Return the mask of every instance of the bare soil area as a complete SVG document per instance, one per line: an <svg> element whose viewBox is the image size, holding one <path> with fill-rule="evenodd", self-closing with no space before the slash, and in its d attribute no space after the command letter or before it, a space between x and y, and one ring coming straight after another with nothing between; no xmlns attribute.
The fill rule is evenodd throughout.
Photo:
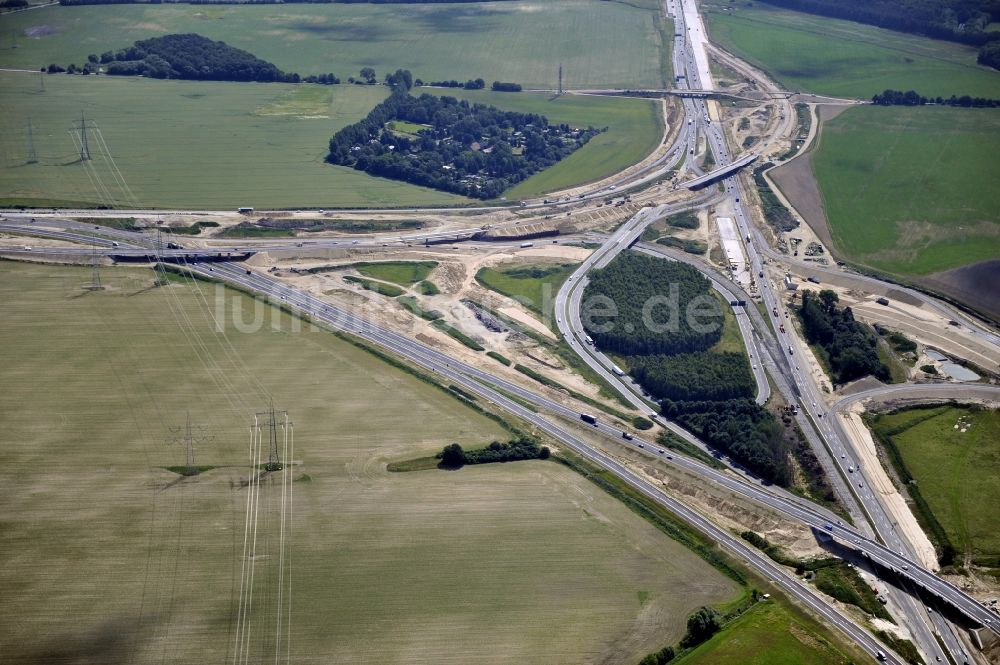
<svg viewBox="0 0 1000 665"><path fill-rule="evenodd" d="M980 311L996 321L1000 321L1000 259L994 259L922 277L916 280L918 284L959 300Z"/></svg>
<svg viewBox="0 0 1000 665"><path fill-rule="evenodd" d="M797 157L782 165L771 170L768 174L794 209L800 218L805 221L827 247L833 246L826 215L818 185L813 174L811 163L811 150L817 145L822 133L823 123L836 117L848 107L837 105L818 105L815 110L818 120L805 150Z"/></svg>

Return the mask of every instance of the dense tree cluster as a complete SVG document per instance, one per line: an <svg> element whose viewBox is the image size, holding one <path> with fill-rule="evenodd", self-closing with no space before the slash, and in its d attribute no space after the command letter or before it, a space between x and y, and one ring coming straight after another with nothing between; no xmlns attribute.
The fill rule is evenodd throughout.
<svg viewBox="0 0 1000 665"><path fill-rule="evenodd" d="M443 466L456 468L465 465L496 463L534 459L546 459L551 455L548 447L540 446L537 440L526 436L521 436L506 443L495 441L485 448L465 451L458 443L448 444L438 456Z"/></svg>
<svg viewBox="0 0 1000 665"><path fill-rule="evenodd" d="M54 64L45 69L50 73L65 72L86 74L97 73L102 67L108 75L144 76L163 79L209 80L269 82L300 82L300 75L284 73L272 63L262 60L243 50L192 33L188 34L174 34L138 41L124 49L89 55L87 63L80 67L70 64L66 69ZM333 74L307 77L307 81L321 83L340 83Z"/></svg>
<svg viewBox="0 0 1000 665"><path fill-rule="evenodd" d="M861 322L856 321L850 308L838 309L836 305L839 299L835 292L825 289L817 295L811 289L802 292L802 304L798 309L807 341L821 348L828 362L834 383L841 384L869 375L888 382L890 376L889 369L879 360L876 350L877 339L873 331Z"/></svg>
<svg viewBox="0 0 1000 665"><path fill-rule="evenodd" d="M687 353L669 356L664 355L638 356L630 360L631 375L657 398L683 401L696 400L723 400L753 397L754 380L749 367L740 354L732 353Z"/></svg>
<svg viewBox="0 0 1000 665"><path fill-rule="evenodd" d="M523 89L520 84L509 82L494 81L491 86L491 90L503 92L519 92Z"/></svg>
<svg viewBox="0 0 1000 665"><path fill-rule="evenodd" d="M981 47L977 57L977 63L988 66L996 69L1000 69L1000 41L993 41Z"/></svg>
<svg viewBox="0 0 1000 665"><path fill-rule="evenodd" d="M881 27L979 46L1000 40L1000 33L991 32L986 29L991 22L1000 21L1000 3L995 0L762 0L767 3L795 10L874 25ZM980 63L996 67L996 61L983 63L981 50Z"/></svg>
<svg viewBox="0 0 1000 665"><path fill-rule="evenodd" d="M699 216L694 212L690 211L686 211L669 216L664 220L667 225L675 228L696 229L700 226Z"/></svg>
<svg viewBox="0 0 1000 665"><path fill-rule="evenodd" d="M231 47L220 41L214 41L196 34L172 34L136 42L128 48L90 55L83 65L70 64L65 68L53 63L42 70L49 73L96 74L103 70L108 75L141 76L164 79L207 80L254 82L303 82L332 85L342 82L335 74L330 73L301 77L296 73L285 73L269 62L262 60L243 50Z"/></svg>
<svg viewBox="0 0 1000 665"><path fill-rule="evenodd" d="M665 665L671 662L675 657L675 651L672 646L668 646L648 655L640 661L639 665Z"/></svg>
<svg viewBox="0 0 1000 665"><path fill-rule="evenodd" d="M392 95L374 108L363 120L339 130L330 140L327 161L377 175L481 199L495 198L508 188L569 155L603 130L573 128L565 124L553 125L542 115L503 111L491 106L426 94L416 97L407 94L407 86L395 87ZM386 122L401 120L427 126L417 137L405 136L386 130ZM410 82L407 71L402 79Z"/></svg>
<svg viewBox="0 0 1000 665"><path fill-rule="evenodd" d="M687 618L687 632L682 638L679 646L683 655L686 650L694 648L711 637L721 629L723 624L723 617L714 609L703 606ZM640 661L639 665L667 665L675 659L677 653L672 646L668 646L648 655Z"/></svg>
<svg viewBox="0 0 1000 665"><path fill-rule="evenodd" d="M791 480L789 449L773 416L753 400L755 384L747 359L741 354L713 352L709 350L721 337L724 319L717 300L710 295L710 283L694 267L626 251L604 269L593 272L582 299L586 306L599 296L607 296L618 310L618 317L602 319L582 311L583 325L598 347L624 355L634 376L661 404L662 413L701 438L714 448L728 454L767 481L787 485ZM701 295L715 304L713 316L699 317L700 322L715 322L710 332L698 332L685 314L689 304ZM673 304L643 312L644 306L658 296L670 298L673 285L679 321L663 330L654 326L668 322ZM614 323L607 331L601 324Z"/></svg>
<svg viewBox="0 0 1000 665"><path fill-rule="evenodd" d="M875 94L872 98L872 103L878 105L917 106L931 104L964 107L988 108L1000 107L1000 99L993 99L978 97L972 97L968 95L958 96L953 95L949 98L938 97L930 98L923 96L912 90L906 92L888 89L880 93ZM1000 43L996 44L999 58L1000 56Z"/></svg>
<svg viewBox="0 0 1000 665"><path fill-rule="evenodd" d="M662 413L668 418L677 422L714 448L725 452L766 481L786 486L792 482L788 447L783 438L778 424L768 411L755 403L753 399L735 399L720 401L679 401L663 400Z"/></svg>
<svg viewBox="0 0 1000 665"><path fill-rule="evenodd" d="M693 647L707 640L719 630L722 626L721 615L715 610L708 607L702 607L689 617L687 623L687 631L681 643L682 647Z"/></svg>
<svg viewBox="0 0 1000 665"><path fill-rule="evenodd" d="M706 350L721 338L723 316L716 300L709 295L709 281L692 266L632 252L624 252L603 269L593 271L583 295L585 328L601 349L632 356L644 355L689 353ZM696 297L704 295L710 316L688 317L687 307ZM605 299L613 303L614 310L604 307ZM705 330L695 330L701 324L705 324Z"/></svg>

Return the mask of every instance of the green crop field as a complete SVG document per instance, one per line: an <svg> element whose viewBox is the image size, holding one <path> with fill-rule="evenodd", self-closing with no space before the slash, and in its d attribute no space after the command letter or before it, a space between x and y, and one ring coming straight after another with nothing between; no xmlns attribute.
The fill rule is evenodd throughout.
<svg viewBox="0 0 1000 665"><path fill-rule="evenodd" d="M851 259L874 268L898 274L922 275L1000 256L1000 187L996 187L996 156L1000 150L1000 113L989 109L862 107L849 109L826 124L812 162L834 243Z"/></svg>
<svg viewBox="0 0 1000 665"><path fill-rule="evenodd" d="M719 0L704 3L706 23L713 41L767 71L787 89L865 99L886 89L915 90L926 96L965 95L1000 98L1000 73L976 64L977 49L963 45L886 30L863 24L774 8L760 3L741 3L738 7Z"/></svg>
<svg viewBox="0 0 1000 665"><path fill-rule="evenodd" d="M84 653L91 662L179 663L232 661L243 558L249 423L271 400L294 421L293 487L287 569L291 579L289 650L295 662L466 663L634 662L663 642L679 640L687 614L701 604L728 602L738 591L733 583L582 477L555 463L542 461L390 475L384 463L431 454L453 440L472 448L509 435L498 425L442 391L325 332L293 326L289 316L261 306L262 326L254 326L254 300L234 292L177 278L155 288L151 272L139 269L103 269L104 292L84 292L89 269L0 262L0 364L9 387L0 409L7 447L0 478L6 491L0 573L5 602L0 603L0 651L10 663L76 662ZM275 573L279 537L278 474L273 474L261 484L250 645L263 658L275 633ZM186 478L164 468L184 464L184 446L168 444L188 414L211 435L194 448L201 475ZM243 309L237 326L235 302Z"/></svg>
<svg viewBox="0 0 1000 665"><path fill-rule="evenodd" d="M359 273L366 276L398 284L402 286L410 286L416 282L424 280L438 264L434 261L385 261L360 264L356 264L352 266Z"/></svg>
<svg viewBox="0 0 1000 665"><path fill-rule="evenodd" d="M148 80L135 78L53 75L43 78L45 89L40 91L38 74L0 72L0 125L4 131L0 143L0 202L34 201L43 206L47 200L99 203L110 201L126 207L136 204L152 207L212 208L314 206L321 207L461 204L467 199L323 163L332 133L362 117L387 94L385 87L299 85ZM88 131L92 161L80 163L77 139L69 131L82 112L101 132ZM27 164L30 120L38 162ZM112 162L126 183L118 181Z"/></svg>
<svg viewBox="0 0 1000 665"><path fill-rule="evenodd" d="M1000 569L1000 537L994 513L983 508L1000 502L1000 412L948 406L911 409L877 417L874 422L875 429L890 437L910 475L916 480L920 492L937 522L944 528L948 538L961 556L967 552L979 563Z"/></svg>
<svg viewBox="0 0 1000 665"><path fill-rule="evenodd" d="M800 615L796 615L782 603L771 601L756 606L740 617L706 642L671 664L679 665L847 665L855 660L844 653L825 631Z"/></svg>
<svg viewBox="0 0 1000 665"><path fill-rule="evenodd" d="M554 309L556 293L578 264L571 263L561 264L523 264L519 263L495 268L481 268L476 275L476 280L485 287L514 299L539 316L547 325L554 326Z"/></svg>
<svg viewBox="0 0 1000 665"><path fill-rule="evenodd" d="M663 86L661 10L656 2L603 2L596 0L548 0L543 3L529 1L458 4L381 4L199 5L177 4L53 7L5 16L0 43L0 67L34 69L51 64L83 63L89 54L125 48L137 40L169 33L196 33L247 50L283 69L304 75L333 72L344 80L370 65L380 77L401 67L426 81L482 79L518 82L527 87L556 88L559 64L563 64L565 86L572 88L615 87L656 87Z"/></svg>
<svg viewBox="0 0 1000 665"><path fill-rule="evenodd" d="M658 102L630 98L563 95L555 99L549 94L497 93L491 91L433 90L437 94L446 94L476 102L492 105L505 110L546 115L551 123L566 123L573 126L602 128L607 127L608 131L593 138L586 145L558 163L520 183L504 193L511 200L531 197L548 192L600 179L613 174L643 159L659 145L663 130L663 116Z"/></svg>
<svg viewBox="0 0 1000 665"><path fill-rule="evenodd" d="M64 204L204 208L326 206L462 205L469 199L374 176L324 162L330 136L343 126L361 118L386 95L385 87L263 84L147 80L143 78L44 76L42 92L38 74L0 72L0 126L5 130L0 140L0 203ZM645 157L658 143L662 127L654 104L647 100L568 96L551 102L542 94L463 93L471 98L512 110L544 113L553 121L610 128L564 161L520 184L508 196L524 196L603 177ZM101 133L88 133L92 161L80 163L78 138L69 131L82 113ZM29 120L38 161L29 165Z"/></svg>

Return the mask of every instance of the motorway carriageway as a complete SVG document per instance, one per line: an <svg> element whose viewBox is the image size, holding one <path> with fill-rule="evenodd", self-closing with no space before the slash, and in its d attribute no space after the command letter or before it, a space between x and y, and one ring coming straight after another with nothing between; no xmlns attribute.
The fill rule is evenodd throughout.
<svg viewBox="0 0 1000 665"><path fill-rule="evenodd" d="M217 276L255 293L260 293L295 307L310 316L337 329L356 334L387 348L425 367L455 380L468 379L493 385L552 413L575 421L579 419L579 413L560 404L429 348L402 335L380 328L376 324L318 300L309 294L281 284L270 278L254 273L247 275L245 268L236 264L220 263L211 272L202 266L194 266L195 270L208 277ZM705 477L760 504L780 512L818 530L823 530L844 543L851 545L876 562L899 570L980 622L998 630L991 612L952 585L920 567L917 563L898 554L843 525L831 523L829 513L814 506L807 506L775 494L765 488L745 483L726 473L716 471L693 460L674 455L671 462ZM540 427L560 440L565 436L571 437L577 445L587 449L589 458L600 454L546 420L497 393L492 393L488 398L504 407L518 407L515 414ZM658 457L656 444L635 437L633 444L651 456ZM620 440L621 430L599 422L596 429L612 439ZM462 380L463 384L481 394L484 387ZM643 482L632 474L635 481Z"/></svg>

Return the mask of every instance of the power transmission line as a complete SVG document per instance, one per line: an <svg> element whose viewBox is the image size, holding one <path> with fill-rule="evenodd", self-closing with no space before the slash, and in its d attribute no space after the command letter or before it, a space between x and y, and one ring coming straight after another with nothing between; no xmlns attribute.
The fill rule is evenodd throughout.
<svg viewBox="0 0 1000 665"><path fill-rule="evenodd" d="M38 162L36 149L35 147L33 135L33 128L30 116L28 119L28 153L27 164L33 164Z"/></svg>
<svg viewBox="0 0 1000 665"><path fill-rule="evenodd" d="M558 96L563 96L563 68L562 63L559 64L558 83Z"/></svg>

